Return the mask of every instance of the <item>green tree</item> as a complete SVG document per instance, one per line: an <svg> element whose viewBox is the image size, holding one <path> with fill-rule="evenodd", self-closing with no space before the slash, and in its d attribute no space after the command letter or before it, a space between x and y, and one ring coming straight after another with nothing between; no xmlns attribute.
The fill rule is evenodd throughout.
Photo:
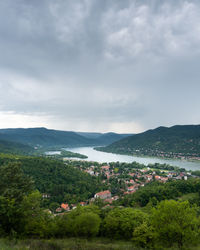
<svg viewBox="0 0 200 250"><path fill-rule="evenodd" d="M24 196L25 195L29 194L33 189L33 181L29 177L24 175L23 170L22 172L21 164L16 162L11 162L7 164L0 167L0 195L11 200L14 199L16 203L18 203L22 201Z"/></svg>
<svg viewBox="0 0 200 250"><path fill-rule="evenodd" d="M132 240L136 245L141 247L144 248L148 247L149 248L153 246L154 242L155 235L151 225L150 226L149 221L145 221L145 222L141 224L137 227L135 229L133 233L133 237Z"/></svg>
<svg viewBox="0 0 200 250"><path fill-rule="evenodd" d="M0 167L0 216L1 228L5 234L10 234L19 231L21 224L22 213L21 206L23 200L26 195L30 193L33 189L33 184L32 180L28 177L24 175L19 164L14 162L13 163L9 163Z"/></svg>
<svg viewBox="0 0 200 250"><path fill-rule="evenodd" d="M22 213L21 224L23 226L21 234L28 236L34 236L45 237L46 235L48 221L50 221L50 215L49 215L42 209L40 205L41 203L41 195L39 191L35 191L33 192L27 196L25 196L21 205L21 215Z"/></svg>
<svg viewBox="0 0 200 250"><path fill-rule="evenodd" d="M49 209L53 212L57 211L56 210L60 205L60 204L56 202L52 202L49 206Z"/></svg>
<svg viewBox="0 0 200 250"><path fill-rule="evenodd" d="M123 209L117 208L115 209L110 211L105 218L103 224L104 230L104 234L107 236L117 238L122 238L131 239L134 229L141 224L147 219L147 215L141 211L136 209L130 208L125 208Z"/></svg>
<svg viewBox="0 0 200 250"><path fill-rule="evenodd" d="M183 202L179 202L172 200L165 200L160 203L157 207L153 209L151 224L156 234L157 241L161 243L166 246L171 247L174 243L181 247L186 244L190 244L191 245L196 243L199 235L199 220L197 217L197 213L196 208L190 206L188 201Z"/></svg>
<svg viewBox="0 0 200 250"><path fill-rule="evenodd" d="M95 236L98 234L100 226L101 221L100 217L96 214L91 212L86 212L88 213L83 213L76 217L74 221L74 232L76 236L94 237Z"/></svg>

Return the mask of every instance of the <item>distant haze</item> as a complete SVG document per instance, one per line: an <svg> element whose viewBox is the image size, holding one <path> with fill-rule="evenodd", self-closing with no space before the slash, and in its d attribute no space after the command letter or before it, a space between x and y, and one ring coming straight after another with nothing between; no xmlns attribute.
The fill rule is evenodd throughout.
<svg viewBox="0 0 200 250"><path fill-rule="evenodd" d="M36 0L32 1L22 0L0 1L0 128L17 127L45 127L64 130L104 132L111 131L121 133L136 133L162 125L169 126L176 124L200 124L200 117L199 113L200 101L199 95L200 91L200 1L194 0L104 0Z"/></svg>

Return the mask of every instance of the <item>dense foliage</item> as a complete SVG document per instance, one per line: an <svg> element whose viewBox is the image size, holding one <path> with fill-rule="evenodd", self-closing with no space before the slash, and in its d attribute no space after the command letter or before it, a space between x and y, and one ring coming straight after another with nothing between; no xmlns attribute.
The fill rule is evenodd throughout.
<svg viewBox="0 0 200 250"><path fill-rule="evenodd" d="M42 209L41 204L41 196L39 192L33 190L33 184L31 179L23 174L21 167L14 162L1 166L0 171L0 230L1 236L23 237L28 237L47 238L52 237L56 238L65 237L85 237L90 238L96 236L103 236L108 238L132 240L133 245L145 248L160 249L176 247L180 249L183 247L189 248L199 243L200 229L199 209L196 205L192 205L187 201L180 201L168 200L162 201L156 205L147 206L145 210L138 209L131 207L127 208L121 207L117 207L113 209L101 209L95 205L90 205L83 207L79 207L61 216L54 216Z"/></svg>
<svg viewBox="0 0 200 250"><path fill-rule="evenodd" d="M119 201L119 204L126 206L139 206L143 207L147 205L149 202L153 202L155 205L156 203L166 199L175 199L185 194L199 192L200 188L200 180L198 179L190 179L186 181L184 180L170 181L166 183L154 182L152 182L142 187L136 192L130 195L125 196L124 198ZM194 201L197 203L200 201Z"/></svg>
<svg viewBox="0 0 200 250"><path fill-rule="evenodd" d="M35 183L35 187L42 193L48 194L49 198L44 201L47 205L52 202L56 202L60 203L62 202L75 203L79 201L85 200L92 197L96 192L101 190L102 186L98 181L98 179L73 167L70 163L66 164L60 161L42 157L25 157L1 155L0 160L0 166L10 162L15 162L21 165L23 172L27 175L32 177Z"/></svg>
<svg viewBox="0 0 200 250"><path fill-rule="evenodd" d="M112 207L102 206L101 202L96 202L86 206L80 206L68 212L62 213L56 216L48 210L40 192L50 194L49 204L49 208L64 197L71 202L91 197L99 189L104 188L97 178L81 171L68 162L67 165L60 161L39 157L33 157L0 155L0 234L2 237L9 236L12 238L51 238L84 237L88 238L101 237L131 241L133 248L164 249L168 248L189 249L193 246L200 244L200 211L199 207L200 201L199 193L200 187L200 181L197 177L185 180L170 181L166 183L161 183L154 181L141 188L133 194L115 202ZM115 167L116 171L120 171L125 165L118 163L117 164L111 163L111 167ZM192 199L185 200L181 197L186 194L195 194ZM87 166L89 162L83 162L81 167ZM126 168L137 165L133 164L127 164ZM98 163L94 163L95 167L99 168ZM161 166L157 165L158 170Z"/></svg>

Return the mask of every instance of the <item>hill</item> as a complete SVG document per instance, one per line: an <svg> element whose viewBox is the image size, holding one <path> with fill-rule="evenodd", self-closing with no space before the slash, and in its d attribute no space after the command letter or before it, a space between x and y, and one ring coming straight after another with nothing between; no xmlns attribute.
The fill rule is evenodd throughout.
<svg viewBox="0 0 200 250"><path fill-rule="evenodd" d="M29 128L27 129L20 128L16 129L1 129L0 132L0 139L6 140L9 141L13 141L33 146L37 146L38 145L47 147L50 146L75 146L90 145L94 143L93 140L84 137L79 135L74 132L66 131L61 131L43 128Z"/></svg>
<svg viewBox="0 0 200 250"><path fill-rule="evenodd" d="M32 154L34 150L33 148L27 145L22 144L20 143L8 141L2 140L0 140L0 153L4 153L9 154L9 153L14 154L21 154L19 155L23 154L27 155L28 154Z"/></svg>
<svg viewBox="0 0 200 250"><path fill-rule="evenodd" d="M94 141L96 141L98 145L108 145L121 139L132 135L133 134L119 134L111 132L105 133L97 133L81 132L76 132L79 134L87 138L91 138L96 140Z"/></svg>
<svg viewBox="0 0 200 250"><path fill-rule="evenodd" d="M0 166L2 166L11 163L20 165L24 173L25 174L31 177L34 181L35 188L41 192L49 195L48 204L52 202L56 202L60 203L66 201L71 203L75 203L79 201L85 200L92 197L97 191L101 190L101 185L96 177L90 175L76 168L69 163L67 164L62 162L62 161L50 159L43 157L21 156L16 156L1 154L0 157Z"/></svg>
<svg viewBox="0 0 200 250"><path fill-rule="evenodd" d="M26 144L32 146L52 147L61 146L71 147L84 146L107 145L122 138L128 135L123 135L112 133L100 134L102 133L78 133L70 131L64 131L42 128L26 128L28 129L20 128L15 129L0 129L0 140L4 140Z"/></svg>
<svg viewBox="0 0 200 250"><path fill-rule="evenodd" d="M200 157L200 125L177 125L172 127L161 127L128 137L118 141L106 147L99 148L99 150L108 152L112 152L124 154L149 155L151 156L172 157L178 157L176 158L187 157L197 159Z"/></svg>

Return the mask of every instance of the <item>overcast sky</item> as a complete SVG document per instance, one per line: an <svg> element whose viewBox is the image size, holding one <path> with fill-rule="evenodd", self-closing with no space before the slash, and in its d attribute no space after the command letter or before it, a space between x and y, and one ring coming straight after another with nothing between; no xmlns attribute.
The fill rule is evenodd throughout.
<svg viewBox="0 0 200 250"><path fill-rule="evenodd" d="M38 127L43 126L56 129L80 131L92 131L139 132L162 125L167 126L178 124L200 124L200 0L194 0L101 0L7 0L0 2L0 128L11 127Z"/></svg>

